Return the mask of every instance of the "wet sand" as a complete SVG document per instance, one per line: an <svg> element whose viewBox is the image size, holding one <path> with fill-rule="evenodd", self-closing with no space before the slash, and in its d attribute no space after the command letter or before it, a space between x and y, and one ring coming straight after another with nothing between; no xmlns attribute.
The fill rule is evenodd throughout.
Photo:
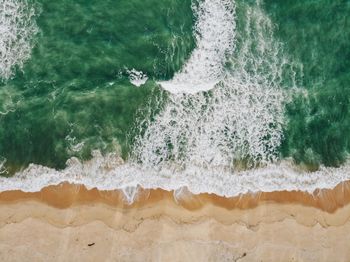
<svg viewBox="0 0 350 262"><path fill-rule="evenodd" d="M334 190L318 190L311 194L303 192L280 192L247 194L232 198L227 198L209 194L194 195L184 189L181 195L174 199L174 193L162 190L145 190L140 188L133 204L129 204L121 191L100 191L96 189L88 190L84 186L65 184L47 187L36 193L27 193L19 191L8 191L0 193L0 261L173 261L350 261L350 182L340 183Z"/></svg>

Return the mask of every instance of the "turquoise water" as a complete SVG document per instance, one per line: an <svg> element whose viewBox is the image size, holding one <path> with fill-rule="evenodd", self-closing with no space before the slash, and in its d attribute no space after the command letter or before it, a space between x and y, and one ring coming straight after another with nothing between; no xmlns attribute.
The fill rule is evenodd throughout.
<svg viewBox="0 0 350 262"><path fill-rule="evenodd" d="M12 76L3 75L0 90L0 158L8 175L33 163L59 169L64 168L67 160L73 156L86 160L90 158L92 150L98 149L103 153L118 152L123 158L154 166L171 161L183 166L193 162L203 165L253 166L290 157L297 163L304 163L315 171L322 164L328 166L340 166L346 159L349 151L350 67L350 1L259 1L181 0L61 1L55 2L43 0L32 1L16 0L0 2L0 12L6 8L5 2L14 2L25 6L24 13L33 8L35 15L25 17L26 23L21 23L20 28L36 28L19 48L26 48L25 43L30 43L31 54L11 68ZM201 75L192 84L200 87L206 83L198 81L208 75L208 79L217 81L212 87L195 94L174 95L163 90L161 82L178 79L185 88L191 88L191 82L186 81L194 75ZM215 7L232 10L225 13L227 20L220 22L233 32L211 38L204 33L211 28L209 20ZM143 72L149 80L138 88L129 81L131 69ZM194 56L196 48L205 59L199 60ZM203 66L208 59L216 60L208 66ZM217 71L208 68L221 67ZM197 69L193 75L187 73Z"/></svg>

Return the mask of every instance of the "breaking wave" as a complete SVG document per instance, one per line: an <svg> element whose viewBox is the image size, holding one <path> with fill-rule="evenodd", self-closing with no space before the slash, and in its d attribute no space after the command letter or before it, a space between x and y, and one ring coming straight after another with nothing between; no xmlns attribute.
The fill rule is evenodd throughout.
<svg viewBox="0 0 350 262"><path fill-rule="evenodd" d="M172 80L160 83L163 88L173 93L194 93L211 89L222 79L224 72L224 67L227 57L231 55L233 50L235 31L235 4L230 0L206 0L204 1L193 1L192 8L197 20L194 27L194 34L197 44L189 59L180 72L176 73Z"/></svg>
<svg viewBox="0 0 350 262"><path fill-rule="evenodd" d="M213 55L206 56L206 62L200 68L194 67L194 75L205 75L212 70L211 63L216 64L220 54L229 55L226 61L229 65L224 69L219 66L221 78L213 90L192 94L193 84L191 80L184 85L189 92L173 93L168 94L164 108L160 113L140 126L147 126L146 130L138 138L133 153L136 160L146 166L159 168L171 164L183 169L194 164L205 168L214 167L233 170L243 163L248 167L265 164L278 159L277 150L281 143L284 118L284 106L289 86L284 86L282 77L285 73L285 64L289 63L288 59L283 55L281 44L273 38L273 26L269 18L259 6L247 7L245 14L245 24L240 33L233 33L235 28L234 23L229 23L231 27L223 27L232 33L224 34L225 49L217 56ZM234 16L234 3L230 1L214 1L220 8L211 8L212 4L204 4L212 1L204 1L199 10L197 27L201 28L207 25L208 21L201 18L202 14L218 11L218 14L213 14L209 17L225 17L224 13ZM192 68L191 58L185 68ZM200 77L201 81L208 82L205 78ZM194 52L201 50L199 39L199 47ZM174 81L179 78L175 76ZM228 46L232 49L227 50Z"/></svg>
<svg viewBox="0 0 350 262"><path fill-rule="evenodd" d="M75 157L67 161L67 167L60 171L46 167L32 164L26 169L9 178L0 177L0 191L13 190L21 190L27 192L36 192L49 185L57 185L63 182L67 182L75 184L83 184L88 188L97 188L101 190L114 190L118 189L123 191L129 203L133 201L140 187L147 189L160 188L166 190L174 190L176 196L184 187L194 194L205 193L213 193L220 196L231 197L246 193L270 192L287 190L288 191L299 190L312 193L317 189L330 189L344 181L350 180L350 162L339 168L331 168L321 167L317 172L309 172L293 165L288 159L278 163L272 163L260 168L237 172L233 175L229 170L219 172L215 169L209 169L203 174L203 168L193 165L184 172L170 168L163 168L160 172L153 169L148 169L141 165L126 163L116 154L111 153L104 156L98 151L94 151L92 160L85 162L81 162Z"/></svg>

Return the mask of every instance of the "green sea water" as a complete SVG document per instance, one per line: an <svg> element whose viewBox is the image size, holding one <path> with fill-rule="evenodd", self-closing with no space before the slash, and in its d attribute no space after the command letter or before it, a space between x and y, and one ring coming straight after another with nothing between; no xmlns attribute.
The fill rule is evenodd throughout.
<svg viewBox="0 0 350 262"><path fill-rule="evenodd" d="M285 156L290 155L299 162L305 162L311 165L318 165L322 163L328 166L338 166L343 163L347 156L350 148L349 140L350 136L349 130L350 126L350 77L350 1L345 0L325 1L271 1L266 1L266 9L277 26L277 33L285 45L289 53L303 65L302 85L308 92L308 96L296 96L287 107L287 116L289 123L285 131L285 139L281 150Z"/></svg>
<svg viewBox="0 0 350 262"><path fill-rule="evenodd" d="M15 68L12 79L2 81L0 85L0 112L7 112L0 115L0 158L6 160L7 170L11 173L31 163L62 169L67 159L73 156L83 159L90 159L92 150L99 149L104 153L118 151L126 160L134 143L135 127L142 118L149 118L150 107L153 115L162 110L161 104L151 102L167 96L157 82L171 79L185 64L198 42L193 33L197 17L191 4L199 2L188 0L163 0L77 1L65 0L56 2L41 0L28 2L36 11L35 21L39 30L33 39L33 47L31 55L22 68ZM292 80L289 73L281 76L281 85L295 88L285 106L283 133L277 154L279 158L291 157L298 163L304 163L315 168L322 164L329 166L339 166L345 161L350 149L349 139L350 111L350 1L341 0L295 1L280 0L250 1L237 0L235 17L237 34L235 57L239 58L244 45L244 38L254 37L254 30L251 35L243 33L247 22L247 9L259 5L273 23L274 41L280 43L284 53L293 63L286 65L286 72L295 72ZM141 71L150 78L144 86L136 87L130 83L128 73L132 68ZM235 66L233 59L226 67ZM270 70L262 67L261 71ZM252 52L259 47L255 45Z"/></svg>
<svg viewBox="0 0 350 262"><path fill-rule="evenodd" d="M145 107L149 97L155 88L154 79L168 79L179 69L193 47L192 27L193 15L190 1L185 0L147 1L63 1L55 2L43 0L33 3L38 13L36 19L40 31L34 39L35 45L30 59L21 70L17 70L14 79L1 83L0 94L0 107L2 111L11 110L14 111L0 117L0 155L7 160L8 166L17 168L33 163L62 168L69 157L74 156L89 158L92 149L99 149L103 151L121 150L125 158L128 148L127 135L132 125L137 110ZM142 88L136 88L130 83L125 70L134 68L143 71L151 80ZM78 152L71 150L71 146L84 142L83 149Z"/></svg>

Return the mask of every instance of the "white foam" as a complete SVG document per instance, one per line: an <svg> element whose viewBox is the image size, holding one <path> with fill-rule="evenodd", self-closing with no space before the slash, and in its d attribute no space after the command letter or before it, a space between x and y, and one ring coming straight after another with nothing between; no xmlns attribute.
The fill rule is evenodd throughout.
<svg viewBox="0 0 350 262"><path fill-rule="evenodd" d="M36 23L34 19L35 15L35 10L30 6L26 0L2 0L0 3L0 78L9 79L13 74L13 69L16 65L22 68L25 61L29 59L31 54L31 50L33 46L33 37L38 31Z"/></svg>
<svg viewBox="0 0 350 262"><path fill-rule="evenodd" d="M83 148L85 144L85 142L83 141L77 141L77 138L75 137L71 137L71 134L70 134L65 137L66 142L67 141L69 145L68 151L69 150L76 153L76 152L80 152Z"/></svg>
<svg viewBox="0 0 350 262"><path fill-rule="evenodd" d="M90 189L95 187L101 190L112 190L119 189L124 191L127 200L130 204L136 199L137 191L140 186L146 189L160 188L166 190L174 190L178 198L185 187L191 192L196 194L203 193L214 193L220 196L231 197L246 193L301 190L312 194L316 189L331 189L341 182L350 180L350 161L339 168L331 168L321 167L319 171L309 172L298 169L288 160L247 171L233 172L222 167L214 167L206 168L194 165L188 167L184 170L180 170L175 166L169 166L161 170L149 169L141 165L130 163L124 163L114 154L110 154L104 157L96 151L92 160L82 163L75 158L69 159L67 168L60 171L37 165L31 165L26 169L9 178L0 177L0 191L13 190L21 190L27 192L36 192L48 185L57 185L63 182L86 185Z"/></svg>
<svg viewBox="0 0 350 262"><path fill-rule="evenodd" d="M283 55L280 43L274 40L272 24L267 15L262 12L259 6L248 7L245 13L246 23L243 31L237 35L240 45L236 53L227 58L232 63L232 67L227 69L221 77L221 81L208 94L201 92L194 94L169 94L163 110L147 123L141 124L148 127L137 140L133 151L135 159L150 168L154 167L161 168L172 162L183 168L194 164L205 167L214 166L224 166L229 169L235 169L235 162L243 160L249 160L250 164L265 163L276 160L278 155L277 149L280 145L283 133L285 93L284 89L281 85L283 66L287 61ZM218 5L225 2L214 2ZM191 90L192 86L190 84L187 89Z"/></svg>
<svg viewBox="0 0 350 262"><path fill-rule="evenodd" d="M130 83L131 83L137 87L139 87L147 82L148 78L148 76L144 73L142 71L138 71L135 69L130 69L132 70L127 70L128 75L129 73L129 77Z"/></svg>
<svg viewBox="0 0 350 262"><path fill-rule="evenodd" d="M7 161L7 160L6 158L0 157L0 175L4 175L5 173L5 176L8 172L6 168L5 169L5 165Z"/></svg>
<svg viewBox="0 0 350 262"><path fill-rule="evenodd" d="M168 81L159 82L162 87L172 93L195 93L212 89L223 77L224 66L227 56L231 54L233 50L233 46L235 27L235 9L234 2L230 0L203 0L198 3L193 0L192 8L197 19L194 29L194 35L196 40L197 46L193 51L189 59L180 72L176 73L173 79Z"/></svg>

